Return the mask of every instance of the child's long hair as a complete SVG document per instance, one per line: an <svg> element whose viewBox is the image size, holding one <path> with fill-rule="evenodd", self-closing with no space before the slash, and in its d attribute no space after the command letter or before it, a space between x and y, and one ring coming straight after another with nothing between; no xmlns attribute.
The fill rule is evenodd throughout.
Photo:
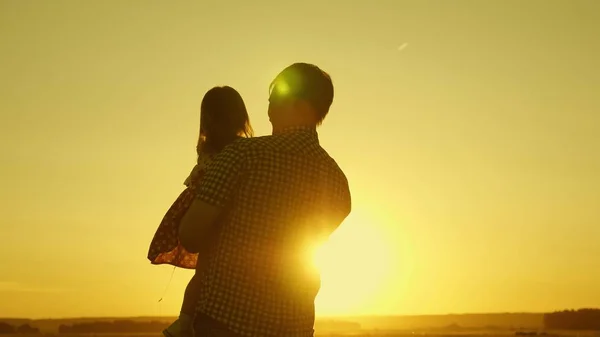
<svg viewBox="0 0 600 337"><path fill-rule="evenodd" d="M197 152L198 156L204 154L215 154L221 151L224 147L232 142L239 137L253 137L253 132L245 104L240 94L234 88L227 86L221 86L210 89L205 95L201 104L200 132L197 147Z"/></svg>

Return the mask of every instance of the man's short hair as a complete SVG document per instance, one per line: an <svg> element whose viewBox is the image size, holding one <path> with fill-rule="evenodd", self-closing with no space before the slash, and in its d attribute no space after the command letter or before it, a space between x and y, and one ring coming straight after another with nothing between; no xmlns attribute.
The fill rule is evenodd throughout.
<svg viewBox="0 0 600 337"><path fill-rule="evenodd" d="M318 115L318 122L321 123L328 113L334 97L334 90L331 78L327 73L315 65L306 63L294 63L279 73L270 85L270 99L276 99L295 98L305 100L314 108Z"/></svg>

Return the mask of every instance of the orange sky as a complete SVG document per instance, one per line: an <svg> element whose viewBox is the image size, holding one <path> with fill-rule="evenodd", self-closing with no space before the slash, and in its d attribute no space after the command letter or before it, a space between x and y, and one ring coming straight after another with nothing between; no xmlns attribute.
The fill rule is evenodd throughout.
<svg viewBox="0 0 600 337"><path fill-rule="evenodd" d="M316 63L332 75L337 93L331 111L320 132L322 143L338 161L351 182L355 210L320 254L324 284L316 304L319 314L419 314L461 312L539 311L600 305L600 97L600 45L600 1L491 0L487 1L254 1L250 2L150 1L0 1L0 203L3 217L0 221L0 316L32 317L103 316L177 314L189 272L177 270L161 304L157 303L169 280L172 268L151 266L146 259L147 247L162 216L183 187L182 182L193 164L200 101L204 92L214 85L230 85L242 92L258 135L270 133L266 112L268 85L279 70L296 61Z"/></svg>

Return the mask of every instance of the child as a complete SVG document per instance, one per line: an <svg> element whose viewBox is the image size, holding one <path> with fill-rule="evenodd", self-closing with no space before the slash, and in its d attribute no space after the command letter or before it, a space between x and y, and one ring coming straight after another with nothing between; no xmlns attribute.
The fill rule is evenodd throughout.
<svg viewBox="0 0 600 337"><path fill-rule="evenodd" d="M167 337L193 337L193 321L200 288L200 273L205 264L206 250L200 255L188 252L180 245L178 237L179 225L183 217L195 198L197 186L201 180L205 168L213 157L227 145L240 137L252 137L252 130L244 101L238 92L233 88L225 86L213 88L206 93L201 103L200 134L197 146L197 163L184 183L186 187L166 213L156 232L149 249L148 258L152 264L169 264L183 268L196 270L185 291L179 319L162 332Z"/></svg>

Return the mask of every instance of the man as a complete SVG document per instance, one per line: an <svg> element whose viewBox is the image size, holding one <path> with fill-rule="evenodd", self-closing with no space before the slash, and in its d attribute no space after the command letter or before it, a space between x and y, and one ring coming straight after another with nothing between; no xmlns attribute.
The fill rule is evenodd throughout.
<svg viewBox="0 0 600 337"><path fill-rule="evenodd" d="M319 144L316 128L325 119L333 100L334 90L330 76L313 64L296 63L283 70L271 84L268 113L273 129L272 136L240 139L224 149L207 168L202 181L198 187L197 198L184 217L180 229L180 241L188 251L198 251L206 246L205 238L214 237L207 265L204 269L195 325L196 337L229 337L238 336L259 337L314 336L314 301L320 287L320 278L307 257L310 249L322 242L341 224L351 211L351 199L347 179L336 163ZM213 230L217 236L208 236Z"/></svg>

